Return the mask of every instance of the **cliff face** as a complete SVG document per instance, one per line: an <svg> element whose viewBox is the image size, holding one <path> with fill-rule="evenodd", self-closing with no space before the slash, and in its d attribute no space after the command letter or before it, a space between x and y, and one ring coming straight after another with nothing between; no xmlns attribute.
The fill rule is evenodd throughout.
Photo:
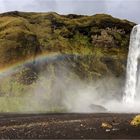
<svg viewBox="0 0 140 140"><path fill-rule="evenodd" d="M22 60L26 59L30 57L36 57L36 55L41 54L46 52L49 54L53 53L57 53L62 54L67 56L62 65L67 62L71 65L71 69L81 78L85 78L92 79L105 76L106 75L111 75L119 77L124 75L127 55L129 43L129 39L130 33L135 23L130 22L126 20L121 20L113 17L109 15L101 14L96 15L92 16L72 15L59 15L56 13L26 13L14 11L16 12L12 12L4 13L0 15L0 67L2 68ZM73 57L69 57L70 54ZM52 66L55 68L55 65Z"/></svg>

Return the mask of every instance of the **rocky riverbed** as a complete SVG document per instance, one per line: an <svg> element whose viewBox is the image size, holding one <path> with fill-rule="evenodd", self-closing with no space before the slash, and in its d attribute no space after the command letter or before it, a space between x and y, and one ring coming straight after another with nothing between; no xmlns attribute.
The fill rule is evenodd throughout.
<svg viewBox="0 0 140 140"><path fill-rule="evenodd" d="M107 138L105 139L118 138L130 138L128 139L136 138L140 138L140 127L138 126L132 126L131 123L130 123L136 114L113 114L109 113L103 114L104 113L100 113L98 114L1 114L0 117L0 138L9 139L20 139L20 138L24 139L28 138L29 139L44 139L42 138L54 139L58 138L61 139L76 138L74 139L100 138Z"/></svg>

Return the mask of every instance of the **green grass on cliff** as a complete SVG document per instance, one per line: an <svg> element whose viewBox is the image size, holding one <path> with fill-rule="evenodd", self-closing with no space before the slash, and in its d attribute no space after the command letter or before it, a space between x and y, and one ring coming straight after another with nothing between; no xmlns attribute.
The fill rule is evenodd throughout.
<svg viewBox="0 0 140 140"><path fill-rule="evenodd" d="M130 35L131 30L135 24L126 20L121 20L108 15L103 14L99 14L91 16L75 15L72 14L68 15L60 15L56 13L30 13L18 12L14 11L16 12L11 12L0 14L0 68L6 67L12 64L30 57L32 56L36 57L36 55L47 52L48 54L54 52L60 54L66 54L75 56L79 55L80 57L77 59L71 60L71 63L75 65L74 72L80 77L89 79L93 79L97 77L100 77L109 73L112 73L116 76L120 76L125 70L125 61L127 57ZM23 82L24 78L21 78ZM27 74L27 76L31 74ZM20 77L24 76L24 74Z"/></svg>
<svg viewBox="0 0 140 140"><path fill-rule="evenodd" d="M113 47L113 51L123 50L127 50L129 41L129 35L131 30L134 25L134 23L125 20L121 20L113 17L109 15L102 14L98 14L93 16L67 15L60 15L56 13L28 13L18 12L11 12L5 13L0 15L0 66L2 67L9 63L13 63L17 60L20 60L30 56L38 53L47 51L48 52L58 52L72 54L82 54L89 55L93 54L97 51L101 50L103 51L109 48L110 51ZM98 50L98 47L103 48Z"/></svg>
<svg viewBox="0 0 140 140"><path fill-rule="evenodd" d="M66 15L60 15L56 13L30 13L18 12L11 12L0 14L0 68L6 67L12 64L30 57L32 56L36 57L36 55L47 52L48 54L54 52L63 55L67 54L65 59L57 59L59 60L51 63L48 62L44 65L40 65L35 67L32 64L28 67L12 75L5 77L0 80L0 112L18 112L35 111L42 112L46 111L53 112L66 112L65 108L60 104L64 93L68 91L74 95L76 91L74 89L78 82L81 81L89 83L95 81L100 78L104 78L107 74L116 77L120 77L124 74L129 42L130 34L132 28L135 24L126 20L121 20L105 14L98 14L93 16L73 15L74 14ZM39 76L44 73L46 74L41 77ZM77 83L74 83L77 79ZM56 101L57 98L58 104Z"/></svg>

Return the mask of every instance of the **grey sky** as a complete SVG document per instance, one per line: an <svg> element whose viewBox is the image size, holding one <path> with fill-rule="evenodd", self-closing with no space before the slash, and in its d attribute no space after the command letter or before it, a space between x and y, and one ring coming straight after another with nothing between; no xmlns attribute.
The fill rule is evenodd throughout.
<svg viewBox="0 0 140 140"><path fill-rule="evenodd" d="M0 12L12 11L16 10L21 11L25 11L44 12L53 11L62 14L68 14L73 13L80 14L93 15L99 13L103 13L110 14L116 17L127 19L133 21L137 23L140 23L140 15L139 17L140 9L140 0L0 0Z"/></svg>

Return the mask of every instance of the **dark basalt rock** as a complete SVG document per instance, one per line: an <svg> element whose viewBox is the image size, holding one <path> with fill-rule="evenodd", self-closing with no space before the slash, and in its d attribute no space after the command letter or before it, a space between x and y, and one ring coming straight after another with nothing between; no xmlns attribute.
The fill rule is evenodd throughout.
<svg viewBox="0 0 140 140"><path fill-rule="evenodd" d="M107 112L107 109L104 107L100 105L92 104L89 106L94 112Z"/></svg>

